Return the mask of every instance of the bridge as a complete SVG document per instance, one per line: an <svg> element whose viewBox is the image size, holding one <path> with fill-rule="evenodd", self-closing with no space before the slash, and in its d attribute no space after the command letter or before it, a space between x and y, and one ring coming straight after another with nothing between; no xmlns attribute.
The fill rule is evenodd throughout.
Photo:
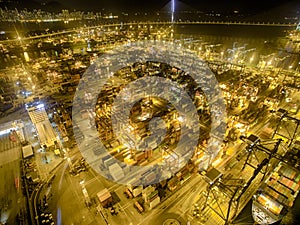
<svg viewBox="0 0 300 225"><path fill-rule="evenodd" d="M2 43L15 42L30 40L35 39L39 39L51 37L76 32L80 30L94 29L104 27L118 27L122 26L151 25L163 26L172 25L216 25L239 26L254 26L277 27L291 27L296 29L298 24L296 23L278 23L272 22L274 23L268 22L243 22L221 21L177 21L173 22L169 21L148 21L146 22L132 22L122 23L104 24L100 24L96 26L92 26L86 27L76 28L63 31L55 32L56 33L45 34L28 37L12 39L0 41L0 45Z"/></svg>
<svg viewBox="0 0 300 225"><path fill-rule="evenodd" d="M297 27L298 24L296 23L278 23L272 22L274 23L268 22L247 22L227 21L178 21L174 22L168 21L158 21L154 22L148 22L130 23L126 23L123 25L128 25L143 24L148 25L146 24L155 25L168 25L166 24L173 25L188 25L192 24L203 25L237 25L256 26L270 26L289 27Z"/></svg>

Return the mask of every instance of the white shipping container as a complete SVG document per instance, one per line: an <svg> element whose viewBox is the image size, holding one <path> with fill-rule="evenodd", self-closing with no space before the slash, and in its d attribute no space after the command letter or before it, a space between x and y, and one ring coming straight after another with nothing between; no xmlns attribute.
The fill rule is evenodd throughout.
<svg viewBox="0 0 300 225"><path fill-rule="evenodd" d="M138 186L140 187L135 187L137 188L133 189L132 193L134 197L135 197L141 194L143 189L143 187L142 186Z"/></svg>
<svg viewBox="0 0 300 225"><path fill-rule="evenodd" d="M152 200L149 205L150 207L150 209L152 209L160 203L160 198L158 195L154 200L153 198L153 202Z"/></svg>
<svg viewBox="0 0 300 225"><path fill-rule="evenodd" d="M110 174L115 180L119 180L123 178L124 177L124 173L121 167L116 163L114 164L110 166L109 165L109 170Z"/></svg>

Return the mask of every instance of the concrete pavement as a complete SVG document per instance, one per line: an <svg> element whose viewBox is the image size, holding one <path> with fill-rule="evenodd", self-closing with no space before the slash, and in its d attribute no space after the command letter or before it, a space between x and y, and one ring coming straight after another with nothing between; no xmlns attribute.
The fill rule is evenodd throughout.
<svg viewBox="0 0 300 225"><path fill-rule="evenodd" d="M21 190L22 186L20 174L20 170L21 146L18 140L15 142L11 141L8 134L0 135L0 174L1 178L0 189L0 194L1 216L1 223L5 223L9 225L13 225L16 224L16 220L17 214L21 211L26 212L25 204L25 200Z"/></svg>

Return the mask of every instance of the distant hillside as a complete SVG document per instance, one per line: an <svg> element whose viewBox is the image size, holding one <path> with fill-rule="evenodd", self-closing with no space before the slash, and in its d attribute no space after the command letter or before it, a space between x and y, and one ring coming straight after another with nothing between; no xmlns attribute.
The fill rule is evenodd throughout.
<svg viewBox="0 0 300 225"><path fill-rule="evenodd" d="M181 1L177 0L174 1L175 9L177 12L184 11L195 11L196 9L185 3ZM170 0L160 11L164 12L165 11L170 12L172 8L172 3Z"/></svg>
<svg viewBox="0 0 300 225"><path fill-rule="evenodd" d="M23 9L25 8L29 10L36 9L41 9L45 11L54 12L58 12L66 8L62 4L56 1L51 1L47 3L42 3L32 0L3 0L1 1L0 2L0 8L5 9L3 8L14 9Z"/></svg>
<svg viewBox="0 0 300 225"><path fill-rule="evenodd" d="M266 9L263 11L259 13L257 13L251 16L249 16L248 20L259 21L270 21L274 22L278 21L283 22L284 19L287 22L299 22L300 18L300 2L298 1L290 1L270 9Z"/></svg>
<svg viewBox="0 0 300 225"><path fill-rule="evenodd" d="M243 13L247 13L252 14L256 13L261 13L267 10L283 6L290 3L294 4L295 3L300 1L298 0L265 0L255 1L233 0L228 1L224 0L196 0L198 1L190 0L179 0L182 2L186 4L187 5L194 6L192 7L201 11L206 11L204 12L212 11L216 12L227 13L235 11L239 11Z"/></svg>

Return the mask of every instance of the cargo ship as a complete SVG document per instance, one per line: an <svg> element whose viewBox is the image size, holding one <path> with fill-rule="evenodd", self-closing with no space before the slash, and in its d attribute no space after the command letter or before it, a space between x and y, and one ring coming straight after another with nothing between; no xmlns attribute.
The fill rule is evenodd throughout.
<svg viewBox="0 0 300 225"><path fill-rule="evenodd" d="M260 187L254 195L252 205L252 216L254 220L257 224L273 224L280 220L287 214L288 210L292 207L295 200L299 192L300 186L300 172L296 169L282 162L280 162L272 172L264 183Z"/></svg>

